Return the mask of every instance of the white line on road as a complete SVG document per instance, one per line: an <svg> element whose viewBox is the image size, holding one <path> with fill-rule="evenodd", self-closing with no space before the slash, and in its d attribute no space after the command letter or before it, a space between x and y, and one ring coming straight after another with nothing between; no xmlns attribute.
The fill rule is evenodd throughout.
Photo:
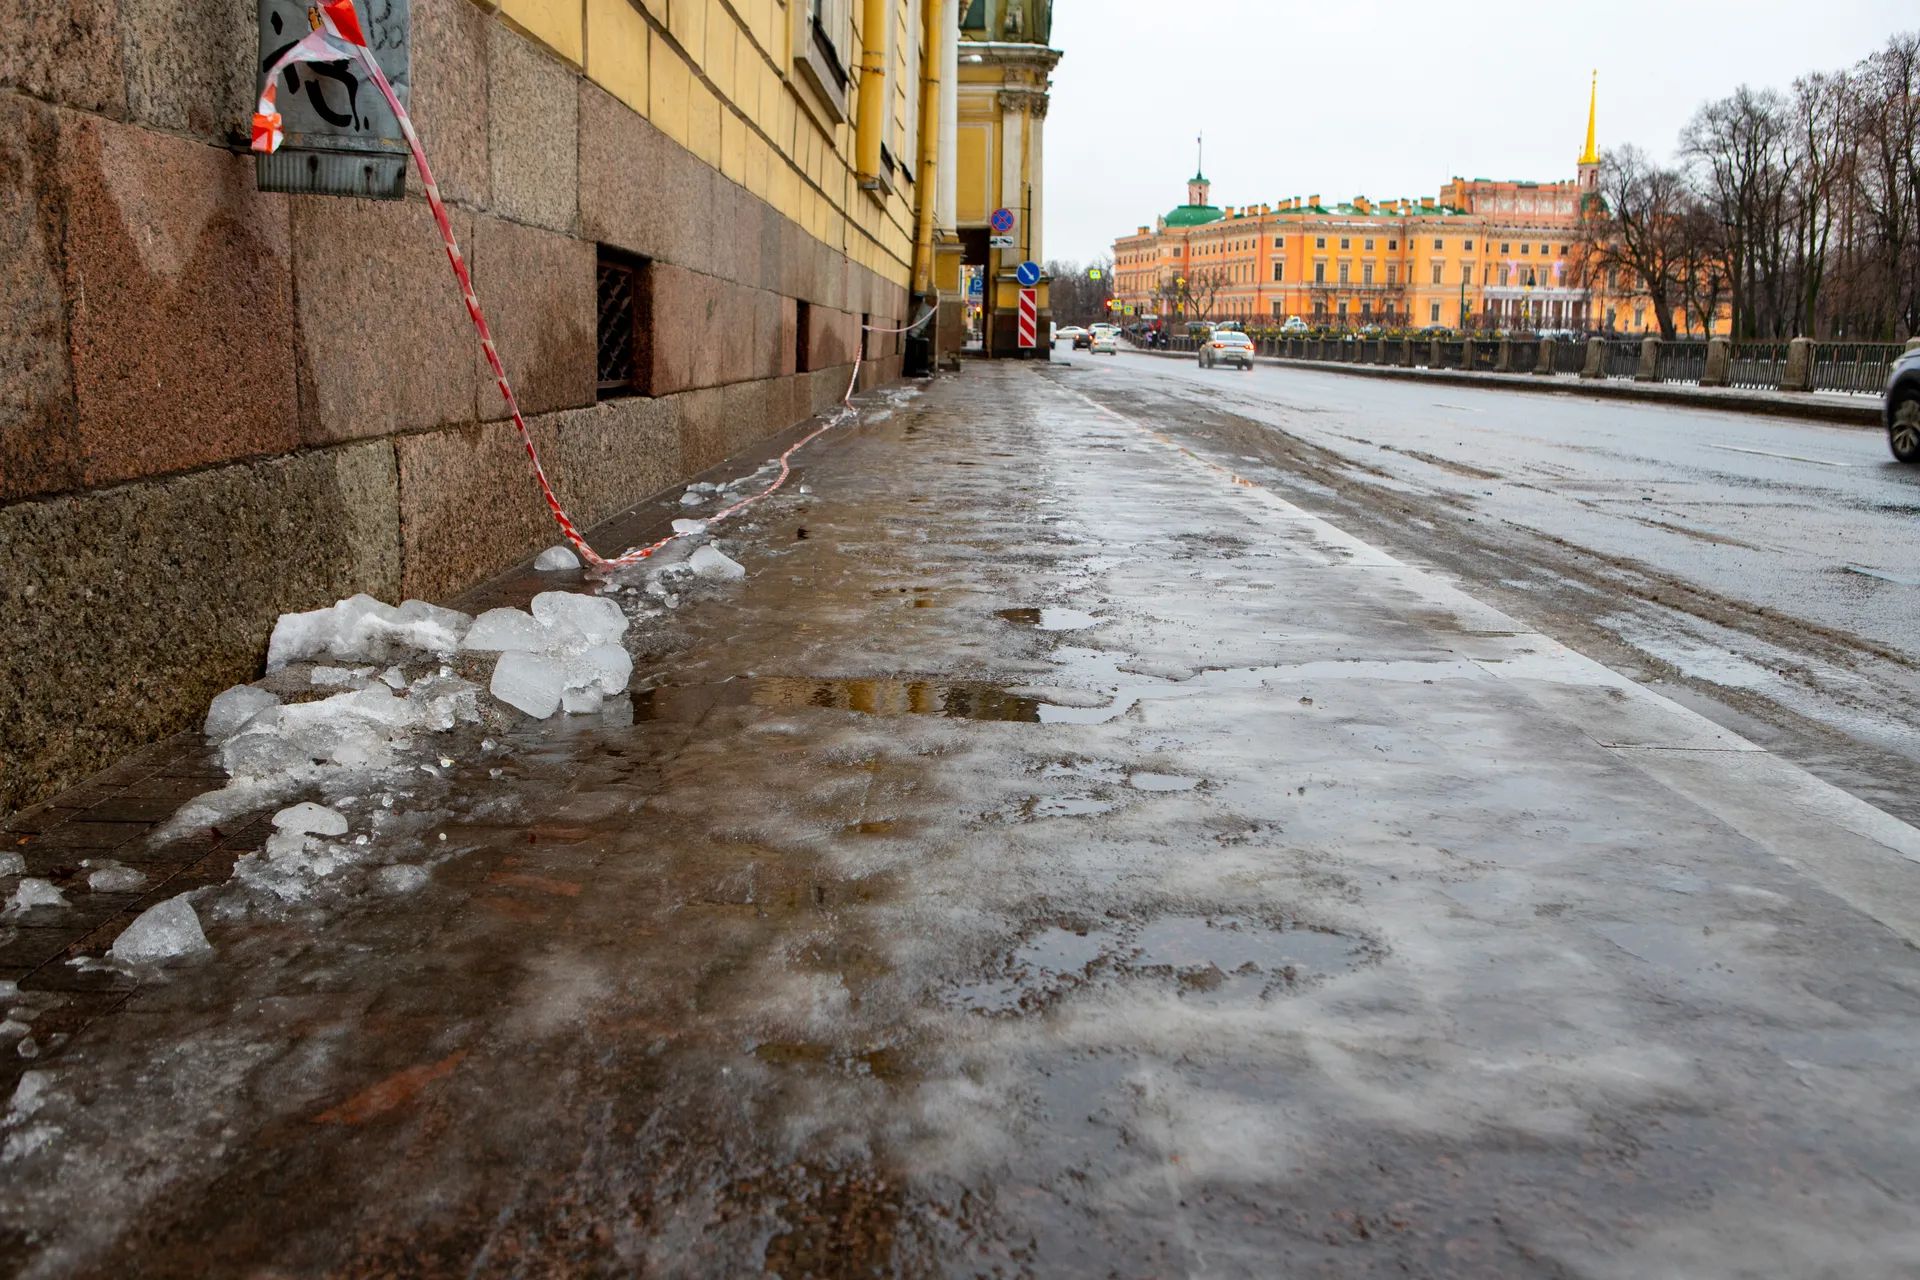
<svg viewBox="0 0 1920 1280"><path fill-rule="evenodd" d="M1856 467L1864 464L1854 462L1823 459L1758 449L1714 444L1708 446L1719 450L1748 454L1836 467Z"/></svg>

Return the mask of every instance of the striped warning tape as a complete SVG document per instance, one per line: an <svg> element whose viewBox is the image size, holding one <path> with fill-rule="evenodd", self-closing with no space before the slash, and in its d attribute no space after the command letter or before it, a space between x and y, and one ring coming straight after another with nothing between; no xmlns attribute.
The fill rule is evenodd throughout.
<svg viewBox="0 0 1920 1280"><path fill-rule="evenodd" d="M251 150L271 154L284 140L283 121L276 109L278 76L293 63L351 60L360 62L394 114L413 159L449 261L496 384L523 445L546 504L565 537L587 564L606 572L646 560L677 539L690 535L675 533L610 559L597 554L579 531L553 489L492 338L428 160L409 115L368 46L352 0L327 0L309 13L315 30L286 50L268 69L252 121ZM865 357L863 340L839 411L780 453L778 476L766 487L706 519L702 528L711 528L780 489L791 473L790 458L801 448L854 416L851 399ZM863 332L904 333L920 328L934 312L930 308L910 324L896 328L861 325Z"/></svg>

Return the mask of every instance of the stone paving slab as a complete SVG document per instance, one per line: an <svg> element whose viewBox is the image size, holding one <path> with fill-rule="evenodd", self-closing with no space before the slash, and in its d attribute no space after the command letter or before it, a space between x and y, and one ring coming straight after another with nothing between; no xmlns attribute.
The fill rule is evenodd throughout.
<svg viewBox="0 0 1920 1280"><path fill-rule="evenodd" d="M198 881L213 957L142 977L40 961L21 982L46 1045L0 1119L0 1247L27 1275L526 1274L784 1275L1908 1276L1920 1252L1915 1203L1912 1063L1920 1046L1920 834L1487 607L1472 591L1385 554L1076 390L1071 369L973 368L810 448L789 488L722 539L749 574L634 625L634 695L608 714L535 722L503 717L438 736L346 810L372 853L430 868L417 892L385 897L352 879L293 909L271 908L222 883L221 857L259 838L259 822L151 850ZM181 739L15 825L36 866L64 866L59 831L134 848L98 817L209 777L205 756ZM518 572L463 603L513 603L583 576ZM673 508L670 498L595 536L623 546ZM44 952L60 929L31 920L9 936Z"/></svg>

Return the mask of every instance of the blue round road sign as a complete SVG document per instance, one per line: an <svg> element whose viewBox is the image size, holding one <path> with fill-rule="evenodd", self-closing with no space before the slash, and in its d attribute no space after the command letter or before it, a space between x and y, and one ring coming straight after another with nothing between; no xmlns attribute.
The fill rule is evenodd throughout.
<svg viewBox="0 0 1920 1280"><path fill-rule="evenodd" d="M1040 266L1030 260L1020 263L1016 270L1016 278L1019 285L1023 287L1033 287L1039 282L1041 274Z"/></svg>
<svg viewBox="0 0 1920 1280"><path fill-rule="evenodd" d="M990 225L996 233L1004 235L1012 232L1016 224L1015 216L1011 210L1006 208L999 208L994 211L990 218Z"/></svg>

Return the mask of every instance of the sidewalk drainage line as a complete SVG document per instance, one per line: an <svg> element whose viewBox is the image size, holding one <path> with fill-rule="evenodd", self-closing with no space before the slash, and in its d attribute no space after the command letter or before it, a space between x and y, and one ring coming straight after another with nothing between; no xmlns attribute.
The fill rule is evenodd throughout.
<svg viewBox="0 0 1920 1280"><path fill-rule="evenodd" d="M588 564L604 573L646 560L674 541L690 534L673 533L649 545L630 549L615 558L603 558L588 544L559 500L546 473L487 324L433 174L410 117L367 44L352 0L327 0L316 9L321 25L290 47L268 68L252 122L251 150L263 153L276 152L283 143L282 118L275 109L278 76L292 63L358 61L395 115L415 164L446 253L485 356L549 510L567 540ZM820 425L779 454L779 474L764 490L748 496L703 521L704 531L778 491L790 476L792 455L825 432L858 417L851 401L864 360L864 338L856 355L849 384L837 410ZM932 306L906 326L892 328L861 324L863 333L908 333L921 328L934 313Z"/></svg>

